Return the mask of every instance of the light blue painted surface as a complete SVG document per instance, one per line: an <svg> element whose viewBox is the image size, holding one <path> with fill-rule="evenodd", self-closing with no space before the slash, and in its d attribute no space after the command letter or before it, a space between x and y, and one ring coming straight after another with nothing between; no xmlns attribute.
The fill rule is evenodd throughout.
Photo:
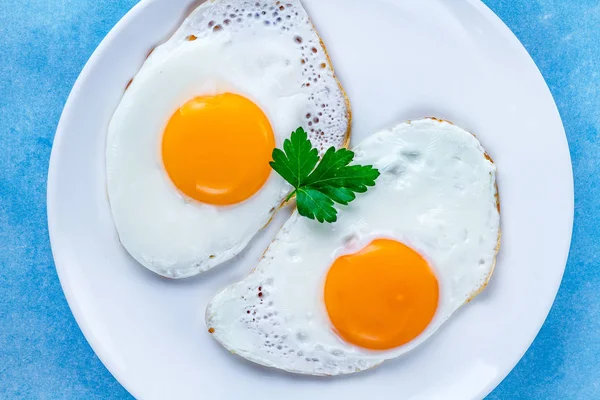
<svg viewBox="0 0 600 400"><path fill-rule="evenodd" d="M134 4L137 0L0 0L0 399L126 399L130 396L114 379L94 354L76 324L62 293L51 257L46 222L45 196L47 168L54 132L69 91L86 61L106 33ZM509 377L490 395L489 399L600 399L600 185L600 7L598 0L484 0L516 34L531 54L548 82L563 118L571 149L575 178L576 204L573 243L566 274L556 302L547 321L533 345Z"/></svg>

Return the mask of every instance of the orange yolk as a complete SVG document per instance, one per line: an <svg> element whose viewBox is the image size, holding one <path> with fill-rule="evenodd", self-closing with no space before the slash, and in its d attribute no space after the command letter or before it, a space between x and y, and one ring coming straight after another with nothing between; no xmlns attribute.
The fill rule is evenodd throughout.
<svg viewBox="0 0 600 400"><path fill-rule="evenodd" d="M397 241L386 239L377 239L358 252L337 258L331 267L326 278L324 293L324 301L332 324L340 336L349 343L368 349L383 350L394 348L409 342L423 332L432 320L438 305L439 288L437 279L429 265L417 252Z"/></svg>
<svg viewBox="0 0 600 400"><path fill-rule="evenodd" d="M196 97L183 105L170 119L165 130L162 143L162 158L168 175L178 189L186 195L200 202L216 205L230 205L244 201L260 190L267 180L271 170L269 163L275 144L274 134L268 119L258 106L244 97L234 94L226 93L221 95Z"/></svg>

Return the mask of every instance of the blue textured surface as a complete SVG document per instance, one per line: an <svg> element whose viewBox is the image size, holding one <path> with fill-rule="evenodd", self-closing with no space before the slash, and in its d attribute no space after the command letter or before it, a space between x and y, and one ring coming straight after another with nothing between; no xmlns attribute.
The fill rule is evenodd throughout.
<svg viewBox="0 0 600 400"><path fill-rule="evenodd" d="M114 379L94 354L76 324L62 293L52 260L46 223L45 197L47 168L54 132L69 91L86 61L106 33L134 4L137 0L0 0L0 7L0 234L0 398L95 399L126 399L130 396ZM573 243L566 274L556 302L547 321L533 345L509 377L490 395L489 399L600 399L600 246L598 225L600 209L600 137L600 5L597 0L484 0L516 34L531 54L548 82L563 118L572 154L575 179L576 204Z"/></svg>

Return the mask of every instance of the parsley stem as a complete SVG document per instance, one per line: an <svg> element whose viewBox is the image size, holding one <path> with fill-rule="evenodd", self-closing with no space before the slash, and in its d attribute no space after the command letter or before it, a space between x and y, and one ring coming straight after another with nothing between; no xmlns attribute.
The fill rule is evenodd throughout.
<svg viewBox="0 0 600 400"><path fill-rule="evenodd" d="M296 193L296 190L293 191L289 194L285 200L286 204Z"/></svg>

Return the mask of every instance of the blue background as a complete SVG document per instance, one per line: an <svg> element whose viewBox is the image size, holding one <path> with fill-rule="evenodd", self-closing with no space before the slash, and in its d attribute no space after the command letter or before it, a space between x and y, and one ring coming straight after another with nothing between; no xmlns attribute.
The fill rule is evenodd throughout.
<svg viewBox="0 0 600 400"><path fill-rule="evenodd" d="M46 223L46 174L54 133L64 104L71 88L86 61L107 32L135 4L137 0L0 0L0 394L0 398L97 399L131 398L99 361L81 333L66 303L53 265ZM575 177L575 225L571 252L564 280L549 317L531 348L507 379L490 395L489 399L600 399L600 246L599 235L600 189L599 184L600 160L600 3L596 0L484 0L515 33L533 57L549 85L562 116L569 141Z"/></svg>

